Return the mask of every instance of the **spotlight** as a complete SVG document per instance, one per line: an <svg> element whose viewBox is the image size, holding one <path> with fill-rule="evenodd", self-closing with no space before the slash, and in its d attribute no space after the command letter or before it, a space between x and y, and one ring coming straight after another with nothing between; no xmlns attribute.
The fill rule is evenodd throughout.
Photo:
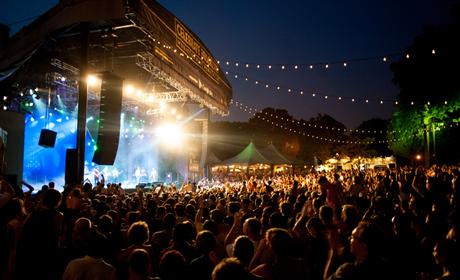
<svg viewBox="0 0 460 280"><path fill-rule="evenodd" d="M125 90L126 94L130 95L131 94L135 91L134 90L133 86L129 85L128 84L125 88Z"/></svg>
<svg viewBox="0 0 460 280"><path fill-rule="evenodd" d="M65 82L66 80L66 79L63 75L60 79L61 82Z"/></svg>
<svg viewBox="0 0 460 280"><path fill-rule="evenodd" d="M94 75L88 75L87 80L88 87L89 86L93 86L97 84L98 82L98 80L96 76Z"/></svg>
<svg viewBox="0 0 460 280"><path fill-rule="evenodd" d="M178 147L182 142L183 134L179 126L175 124L169 123L162 125L155 130L155 132L160 142L170 147Z"/></svg>

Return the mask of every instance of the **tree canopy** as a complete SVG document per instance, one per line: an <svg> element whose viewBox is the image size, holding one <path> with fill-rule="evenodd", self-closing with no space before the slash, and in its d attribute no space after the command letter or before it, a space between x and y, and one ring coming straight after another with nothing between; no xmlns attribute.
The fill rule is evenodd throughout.
<svg viewBox="0 0 460 280"><path fill-rule="evenodd" d="M439 154L444 154L448 157L452 157L455 153L446 154L442 151L447 148L443 146L445 134L452 127L457 128L457 124L460 120L460 71L458 66L460 62L460 41L457 36L460 32L460 21L458 16L452 24L436 27L427 27L421 35L417 37L402 58L390 67L394 74L393 82L401 88L397 98L398 105L391 120L387 136L390 141L390 147L396 155L410 157L413 153L422 151L424 146L431 145L425 143L438 143Z"/></svg>

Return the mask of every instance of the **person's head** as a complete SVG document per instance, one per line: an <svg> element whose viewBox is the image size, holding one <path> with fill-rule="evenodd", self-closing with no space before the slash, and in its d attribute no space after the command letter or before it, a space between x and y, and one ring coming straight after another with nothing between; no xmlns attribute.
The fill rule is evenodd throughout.
<svg viewBox="0 0 460 280"><path fill-rule="evenodd" d="M341 215L342 221L349 226L355 227L358 224L359 220L359 215L357 210L354 206L349 204L345 204L344 206L343 204Z"/></svg>
<svg viewBox="0 0 460 280"><path fill-rule="evenodd" d="M271 228L273 229L269 229L266 233L266 241L269 247L277 258L283 258L289 256L289 255L291 248L292 242L292 238L290 234L287 230L279 228Z"/></svg>
<svg viewBox="0 0 460 280"><path fill-rule="evenodd" d="M173 229L173 240L176 242L184 242L188 240L189 236L189 230L188 226L184 223L179 223L175 225Z"/></svg>
<svg viewBox="0 0 460 280"><path fill-rule="evenodd" d="M205 255L213 251L216 245L216 240L212 232L211 232L207 230L202 230L204 231L199 232L196 239L196 244L198 251Z"/></svg>
<svg viewBox="0 0 460 280"><path fill-rule="evenodd" d="M320 207L319 216L322 221L325 225L330 224L333 222L333 210L330 206L324 205Z"/></svg>
<svg viewBox="0 0 460 280"><path fill-rule="evenodd" d="M211 219L215 221L218 224L222 224L223 222L224 217L221 210L217 209L215 209L211 211L210 214Z"/></svg>
<svg viewBox="0 0 460 280"><path fill-rule="evenodd" d="M350 240L350 251L354 254L358 261L361 261L369 259L376 259L381 257L381 253L382 247L384 243L384 234L381 228L377 225L373 223L366 221L361 221L358 225L352 232Z"/></svg>
<svg viewBox="0 0 460 280"><path fill-rule="evenodd" d="M249 267L249 265L253 257L254 253L254 244L250 239L248 236L243 235L236 238L233 244L233 249L232 256L236 258L243 263L245 267Z"/></svg>
<svg viewBox="0 0 460 280"><path fill-rule="evenodd" d="M317 217L311 217L307 222L306 227L310 235L314 237L320 237L324 230L324 225L321 220Z"/></svg>
<svg viewBox="0 0 460 280"><path fill-rule="evenodd" d="M320 176L318 180L318 184L321 186L327 185L328 181L326 177L324 176Z"/></svg>
<svg viewBox="0 0 460 280"><path fill-rule="evenodd" d="M110 233L112 230L114 222L112 217L107 214L103 214L98 220L98 221L97 225L99 230L104 233Z"/></svg>
<svg viewBox="0 0 460 280"><path fill-rule="evenodd" d="M185 272L187 265L186 261L183 255L178 251L174 250L170 250L163 254L160 260L159 271L160 278L163 280L181 280L186 278Z"/></svg>
<svg viewBox="0 0 460 280"><path fill-rule="evenodd" d="M167 213L163 218L163 224L164 228L168 230L172 230L174 227L176 223L176 217L171 213Z"/></svg>
<svg viewBox="0 0 460 280"><path fill-rule="evenodd" d="M92 235L89 242L89 250L88 255L94 258L101 258L107 254L108 246L107 239L105 235L96 230L92 230Z"/></svg>
<svg viewBox="0 0 460 280"><path fill-rule="evenodd" d="M185 214L185 208L184 204L180 203L178 203L174 206L174 210L176 214L176 216L181 217L183 217Z"/></svg>
<svg viewBox="0 0 460 280"><path fill-rule="evenodd" d="M212 232L216 237L219 233L219 229L217 223L215 221L207 219L203 224L203 229Z"/></svg>
<svg viewBox="0 0 460 280"><path fill-rule="evenodd" d="M234 258L225 258L215 267L212 273L212 280L233 280L237 279L240 280L244 280L248 278L248 274L244 266L238 259Z"/></svg>
<svg viewBox="0 0 460 280"><path fill-rule="evenodd" d="M282 202L280 205L280 210L283 216L292 217L292 213L293 209L292 208L292 204L288 202Z"/></svg>
<svg viewBox="0 0 460 280"><path fill-rule="evenodd" d="M246 219L244 223L243 224L243 233L253 240L258 240L260 239L261 231L261 224L259 220L253 217L252 218Z"/></svg>
<svg viewBox="0 0 460 280"><path fill-rule="evenodd" d="M128 263L129 267L129 273L134 275L138 277L144 277L149 275L150 267L150 257L147 251L143 249L136 249L130 254Z"/></svg>
<svg viewBox="0 0 460 280"><path fill-rule="evenodd" d="M275 212L271 214L269 220L269 224L271 228L288 228L288 223L287 218L280 213L276 212Z"/></svg>
<svg viewBox="0 0 460 280"><path fill-rule="evenodd" d="M136 245L141 245L148 241L149 235L149 229L147 223L143 221L133 223L129 228L128 231L128 239L130 243Z"/></svg>
<svg viewBox="0 0 460 280"><path fill-rule="evenodd" d="M44 193L43 197L42 204L45 208L52 209L57 209L61 203L62 195L60 192L54 189L47 189Z"/></svg>

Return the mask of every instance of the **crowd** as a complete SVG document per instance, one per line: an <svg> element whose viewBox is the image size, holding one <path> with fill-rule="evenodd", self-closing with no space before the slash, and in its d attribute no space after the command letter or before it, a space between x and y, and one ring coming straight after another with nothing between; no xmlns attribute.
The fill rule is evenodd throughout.
<svg viewBox="0 0 460 280"><path fill-rule="evenodd" d="M460 253L457 238L458 221L459 168L455 166L433 166L429 168L412 168L408 167L379 171L363 171L315 172L305 175L284 175L262 178L245 178L231 181L209 181L185 185L180 189L163 187L150 190L139 189L130 193L124 191L119 184L68 185L60 192L54 188L54 184L44 185L38 192L26 192L1 180L0 203L0 278L7 279L210 279L216 280L239 279L460 279Z"/></svg>

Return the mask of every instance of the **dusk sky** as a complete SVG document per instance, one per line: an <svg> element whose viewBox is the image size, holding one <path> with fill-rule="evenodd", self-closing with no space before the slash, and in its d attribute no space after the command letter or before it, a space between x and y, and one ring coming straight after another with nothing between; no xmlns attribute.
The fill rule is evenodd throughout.
<svg viewBox="0 0 460 280"><path fill-rule="evenodd" d="M308 119L320 113L327 113L348 127L355 127L363 121L376 117L389 118L393 109L391 102L397 96L398 88L392 84L392 74L389 68L390 63L399 59L400 54L390 58L390 54L403 53L425 26L430 25L436 26L450 22L452 18L450 10L455 0L402 0L296 1L249 1L235 0L231 1L201 0L162 0L161 3L198 35L221 64L222 69L229 72L228 78L233 87L233 99L248 106L257 108L272 107L287 109L293 117ZM10 25L13 33L29 21L17 22L40 15L59 1L53 0L2 0L0 12L0 22ZM229 116L222 119L246 121L250 115L232 106ZM375 58L362 61L353 61L362 58ZM351 98L361 100L352 104ZM255 64L261 64L260 70L255 68ZM388 56L388 61L384 63L383 56ZM267 89L263 87L267 83L271 86ZM364 99L369 99L369 104L364 103ZM267 69L269 64L273 65L271 70ZM313 70L309 69L310 64L314 65ZM294 70L294 65L299 65L298 69ZM277 91L276 86L280 86L281 90ZM281 65L287 65L283 71ZM305 93L300 96L300 89ZM384 101L382 106L378 100Z"/></svg>

